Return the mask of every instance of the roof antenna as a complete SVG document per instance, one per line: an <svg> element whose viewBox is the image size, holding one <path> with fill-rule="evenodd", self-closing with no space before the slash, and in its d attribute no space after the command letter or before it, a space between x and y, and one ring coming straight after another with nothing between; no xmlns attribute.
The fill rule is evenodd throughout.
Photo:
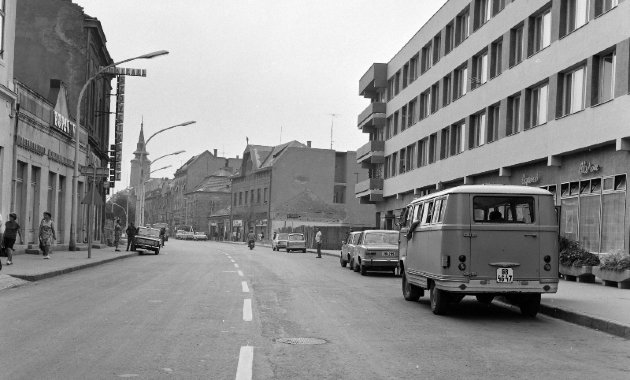
<svg viewBox="0 0 630 380"><path fill-rule="evenodd" d="M330 148L332 151L333 147L333 132L334 118L338 116L340 116L340 114L331 113L330 115L331 117L331 121L330 140Z"/></svg>
<svg viewBox="0 0 630 380"><path fill-rule="evenodd" d="M280 130L280 139L279 144L282 144L282 133L283 129L281 125Z"/></svg>

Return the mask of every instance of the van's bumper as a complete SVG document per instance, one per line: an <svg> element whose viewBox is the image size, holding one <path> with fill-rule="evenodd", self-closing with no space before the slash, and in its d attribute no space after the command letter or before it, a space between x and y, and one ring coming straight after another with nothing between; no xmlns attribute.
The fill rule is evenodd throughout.
<svg viewBox="0 0 630 380"><path fill-rule="evenodd" d="M364 258L361 262L364 267L371 269L376 269L374 270L381 269L388 270L396 268L398 265L398 258L384 259L372 259Z"/></svg>
<svg viewBox="0 0 630 380"><path fill-rule="evenodd" d="M517 280L511 283L498 283L494 280L471 280L466 282L454 281L445 281L435 280L437 288L455 293L492 293L496 294L505 293L556 293L558 288L558 280L549 280L536 281L530 280Z"/></svg>

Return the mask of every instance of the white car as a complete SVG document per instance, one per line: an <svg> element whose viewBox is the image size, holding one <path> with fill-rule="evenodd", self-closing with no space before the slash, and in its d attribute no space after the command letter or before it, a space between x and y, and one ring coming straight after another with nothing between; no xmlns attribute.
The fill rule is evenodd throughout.
<svg viewBox="0 0 630 380"><path fill-rule="evenodd" d="M208 240L207 235L204 233L206 232L194 232L193 239L194 240Z"/></svg>

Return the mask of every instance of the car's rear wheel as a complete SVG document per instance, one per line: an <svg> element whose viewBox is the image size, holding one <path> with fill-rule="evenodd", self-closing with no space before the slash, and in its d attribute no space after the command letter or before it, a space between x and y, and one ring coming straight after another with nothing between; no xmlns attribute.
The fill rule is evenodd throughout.
<svg viewBox="0 0 630 380"><path fill-rule="evenodd" d="M159 255L160 251L160 248L158 248L154 249L154 251L155 255Z"/></svg>
<svg viewBox="0 0 630 380"><path fill-rule="evenodd" d="M290 253L291 251L288 247L286 250L287 253Z"/></svg>
<svg viewBox="0 0 630 380"><path fill-rule="evenodd" d="M402 276L402 290L404 299L408 301L417 301L423 294L423 290L416 286L411 284L407 281L405 273L403 271Z"/></svg>

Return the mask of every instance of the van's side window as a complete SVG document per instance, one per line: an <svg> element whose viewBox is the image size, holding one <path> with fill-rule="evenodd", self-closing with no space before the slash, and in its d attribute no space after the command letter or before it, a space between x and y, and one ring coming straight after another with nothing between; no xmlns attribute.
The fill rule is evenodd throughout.
<svg viewBox="0 0 630 380"><path fill-rule="evenodd" d="M512 196L475 196L473 200L473 211L474 221L480 223L516 223L531 224L535 222L534 207L534 197Z"/></svg>
<svg viewBox="0 0 630 380"><path fill-rule="evenodd" d="M411 225L413 218L414 210L414 206L409 206L407 209L406 219L405 224L405 226L409 227Z"/></svg>
<svg viewBox="0 0 630 380"><path fill-rule="evenodd" d="M438 223L442 223L444 218L447 202L447 197L443 198L442 197L442 202L439 214L437 221Z"/></svg>
<svg viewBox="0 0 630 380"><path fill-rule="evenodd" d="M430 223L432 218L433 212L434 200L429 200L431 201L426 202L424 208L422 221L422 225L428 224Z"/></svg>
<svg viewBox="0 0 630 380"><path fill-rule="evenodd" d="M441 199L436 199L435 202L432 218L431 223L433 224L438 223L438 220L440 213L442 205L442 199L440 198Z"/></svg>
<svg viewBox="0 0 630 380"><path fill-rule="evenodd" d="M419 203L415 205L414 212L414 216L413 221L419 221L421 218L422 217L423 203Z"/></svg>

